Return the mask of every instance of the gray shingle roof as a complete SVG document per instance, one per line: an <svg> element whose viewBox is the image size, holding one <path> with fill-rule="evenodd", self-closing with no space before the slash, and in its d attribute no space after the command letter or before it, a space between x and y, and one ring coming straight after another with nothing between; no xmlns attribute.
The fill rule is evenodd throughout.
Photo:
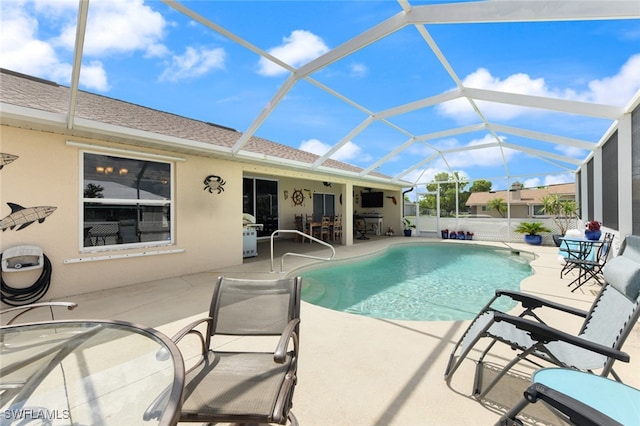
<svg viewBox="0 0 640 426"><path fill-rule="evenodd" d="M575 183L564 184L550 185L545 188L533 188L520 190L520 198L511 200L511 205L524 205L541 204L541 200L548 194L557 194L563 199L575 199ZM478 192L471 193L466 203L467 206L482 205L486 205L491 199L498 198L507 201L507 195L509 191L503 190L504 191Z"/></svg>
<svg viewBox="0 0 640 426"><path fill-rule="evenodd" d="M241 136L242 132L222 126L188 118L123 101L79 90L76 100L76 117L117 126L168 136L230 149ZM70 88L58 84L0 68L0 99L2 103L48 112L66 114L69 104ZM310 165L320 157L314 154L258 137L254 136L243 146L243 150L254 153L304 163ZM351 173L360 173L363 169L340 161L330 160L322 165L328 168ZM373 171L370 176L389 180L391 177Z"/></svg>

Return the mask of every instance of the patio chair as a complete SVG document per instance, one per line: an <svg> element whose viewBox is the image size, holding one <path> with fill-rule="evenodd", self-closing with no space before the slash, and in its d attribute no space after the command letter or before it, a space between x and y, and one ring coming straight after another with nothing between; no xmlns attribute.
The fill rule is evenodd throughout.
<svg viewBox="0 0 640 426"><path fill-rule="evenodd" d="M359 234L360 235L356 239L363 240L368 240L370 239L366 236L367 228L367 224L364 218L358 218L356 221L356 229Z"/></svg>
<svg viewBox="0 0 640 426"><path fill-rule="evenodd" d="M501 418L497 424L505 426L516 425L522 425L521 421L517 418L518 414L530 404L541 400L552 412L573 425L588 426L632 425L640 423L640 390L608 379L572 370L557 368L547 368L535 372L532 377L532 385L525 390L523 399Z"/></svg>
<svg viewBox="0 0 640 426"><path fill-rule="evenodd" d="M575 285L571 291L573 292L579 288L591 279L596 280L600 285L604 284L602 277L602 271L610 255L614 236L612 233L606 233L601 244L596 247L591 246L590 252L586 254L585 258L579 257L570 257L565 260L565 267L569 270L578 269L578 277L568 284L568 287Z"/></svg>
<svg viewBox="0 0 640 426"><path fill-rule="evenodd" d="M296 230L303 234L306 233L305 229L306 229L303 215L296 215L298 214L294 215L294 225ZM295 240L296 242L300 241L304 243L305 237L304 235L296 234L295 236Z"/></svg>
<svg viewBox="0 0 640 426"><path fill-rule="evenodd" d="M620 247L619 254L624 256L629 259L638 263L640 263L640 236L634 235L628 235L622 242Z"/></svg>
<svg viewBox="0 0 640 426"><path fill-rule="evenodd" d="M321 220L321 224L319 229L317 232L318 238L324 241L326 241L330 239L331 235L331 230L330 232L331 224L331 218L328 216L322 216Z"/></svg>
<svg viewBox="0 0 640 426"><path fill-rule="evenodd" d="M208 317L197 320L183 328L173 339L176 343L189 334L198 336L201 344L201 360L186 372L184 400L178 422L223 423L273 423L298 425L297 419L291 411L293 395L297 380L297 368L299 344L300 298L302 277L268 280L253 280L218 277L214 289ZM220 336L231 336L244 348L255 342L251 337L260 336L272 336L279 339L274 351L249 350L233 351L223 349L229 345L229 337L225 341L225 347L212 348L213 340L226 339ZM156 418L161 414L153 404L144 416L145 420ZM205 334L200 330L202 323L207 325ZM167 397L166 392L158 400Z"/></svg>
<svg viewBox="0 0 640 426"><path fill-rule="evenodd" d="M341 241L342 237L342 216L343 215L339 214L334 218L333 224L331 228L331 239L335 241Z"/></svg>
<svg viewBox="0 0 640 426"><path fill-rule="evenodd" d="M67 308L67 310L72 310L76 308L78 304L71 302L42 302L38 303L34 303L16 307L7 308L0 311L0 316L4 320L8 314L12 317L3 325L11 325L21 316L35 309L44 308L49 308L51 320L54 320L54 308Z"/></svg>
<svg viewBox="0 0 640 426"><path fill-rule="evenodd" d="M565 259L574 258L581 256L585 257L581 252L582 244L580 241L571 239L574 238L579 239L584 238L584 232L576 229L569 229L560 240L559 254L562 258L563 267L560 272L560 278L561 278L575 267L575 264L568 264Z"/></svg>
<svg viewBox="0 0 640 426"><path fill-rule="evenodd" d="M600 369L600 375L605 377L611 374L616 380L621 381L612 366L616 360L629 362L629 355L621 351L623 344L640 316L640 263L620 255L608 262L604 269L605 283L588 312L523 293L498 290L495 295L472 322L452 351L445 373L445 379L449 381L462 362L476 345L485 337L490 343L483 349L477 362L473 393L479 400L517 363L524 359L539 367L538 361L545 361L554 365L592 372ZM507 364L487 387L482 388L483 361L496 343L504 343L518 352L515 358ZM584 322L576 335L546 325L541 317L547 309L584 318ZM505 314L492 308L492 304L500 297L508 297L519 303L522 310L518 316Z"/></svg>

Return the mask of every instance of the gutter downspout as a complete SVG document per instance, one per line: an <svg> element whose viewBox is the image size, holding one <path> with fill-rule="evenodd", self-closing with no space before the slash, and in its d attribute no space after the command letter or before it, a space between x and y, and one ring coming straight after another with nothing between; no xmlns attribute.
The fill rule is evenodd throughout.
<svg viewBox="0 0 640 426"><path fill-rule="evenodd" d="M412 188L402 192L402 217L406 216L405 215L405 205L404 200L405 194L406 194L413 191L415 188L416 187L412 187Z"/></svg>

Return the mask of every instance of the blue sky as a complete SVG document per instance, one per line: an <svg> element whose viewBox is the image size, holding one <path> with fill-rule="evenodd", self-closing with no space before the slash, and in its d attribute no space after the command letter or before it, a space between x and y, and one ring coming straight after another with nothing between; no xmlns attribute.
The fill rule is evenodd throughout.
<svg viewBox="0 0 640 426"><path fill-rule="evenodd" d="M288 77L288 72L230 39L201 25L159 1L125 0L91 0L81 76L81 89L165 111L246 131ZM640 88L640 21L636 20L576 22L424 25L464 86L618 106L624 106ZM238 37L296 68L337 47L402 10L397 1L200 1L183 1L184 5ZM312 79L375 113L454 90L455 83L414 26L408 26L311 74ZM78 0L5 0L0 3L1 17L0 66L68 85L70 80ZM322 155L345 137L368 116L335 96L306 81L298 81L254 135ZM449 154L446 164L439 157L404 176L405 180L429 181L437 172L454 170L471 179L492 179L495 189L505 188L505 171L527 186L573 181L574 165L537 160L519 151L488 149ZM391 125L375 123L351 139L332 157L365 168L408 140L395 126L418 136L482 122L465 101L457 100L389 118ZM584 140L597 143L612 121L485 102L478 105L489 122ZM413 145L381 165L378 171L394 177L438 150L492 142L487 130L450 136ZM506 142L582 159L588 151L500 133ZM438 2L409 2L412 6Z"/></svg>

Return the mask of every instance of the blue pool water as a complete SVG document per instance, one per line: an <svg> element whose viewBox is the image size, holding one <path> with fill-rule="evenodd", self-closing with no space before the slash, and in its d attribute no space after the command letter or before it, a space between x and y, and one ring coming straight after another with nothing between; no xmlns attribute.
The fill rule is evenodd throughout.
<svg viewBox="0 0 640 426"><path fill-rule="evenodd" d="M327 264L320 268L300 273L303 278L302 299L310 303L340 311L378 318L429 321L458 320L472 319L494 294L496 289L519 290L521 281L532 273L530 262L533 256L518 253L510 250L476 245L432 243L417 245L400 245L390 248L381 255L354 262ZM515 305L506 302L503 306L493 305L502 310L511 310Z"/></svg>

